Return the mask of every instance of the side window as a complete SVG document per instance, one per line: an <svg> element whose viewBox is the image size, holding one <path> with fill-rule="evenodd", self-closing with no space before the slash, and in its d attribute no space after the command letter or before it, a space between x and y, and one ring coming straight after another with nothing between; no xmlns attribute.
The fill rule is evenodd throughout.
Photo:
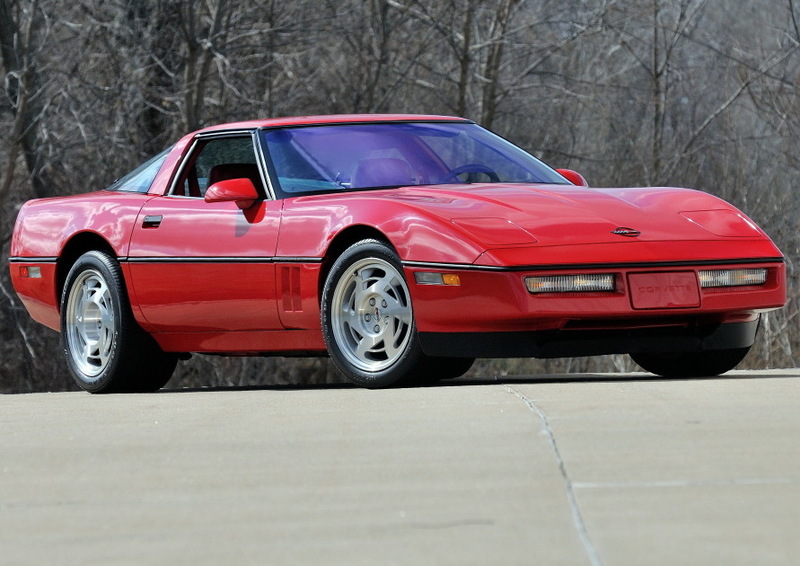
<svg viewBox="0 0 800 566"><path fill-rule="evenodd" d="M228 137L208 140L198 145L190 159L190 166L185 169L182 177L176 187L176 194L184 196L203 197L207 188L212 184L224 180L236 178L247 178L251 180L261 196L265 195L263 184L258 168L252 140L250 136Z"/></svg>

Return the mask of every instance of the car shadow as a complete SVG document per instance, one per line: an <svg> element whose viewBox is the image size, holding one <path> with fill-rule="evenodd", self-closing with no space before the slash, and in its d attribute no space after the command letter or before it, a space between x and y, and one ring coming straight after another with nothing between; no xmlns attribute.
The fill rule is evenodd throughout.
<svg viewBox="0 0 800 566"><path fill-rule="evenodd" d="M539 385L554 384L658 382L692 382L718 380L748 380L770 378L779 378L783 379L800 377L800 370L740 370L717 376L686 378L681 377L667 378L643 372L623 373L591 373L516 375L490 376L471 376L439 381L434 383L410 384L402 384L388 389L416 389L450 387L481 386L526 384ZM313 384L301 383L274 384L222 385L211 386L166 388L159 390L157 394L170 394L233 391L296 391L362 389L358 386L347 382L339 383L318 383Z"/></svg>

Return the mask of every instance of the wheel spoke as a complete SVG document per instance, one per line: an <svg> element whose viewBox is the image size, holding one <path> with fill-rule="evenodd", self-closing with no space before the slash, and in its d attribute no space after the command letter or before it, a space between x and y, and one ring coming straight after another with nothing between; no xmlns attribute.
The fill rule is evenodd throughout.
<svg viewBox="0 0 800 566"><path fill-rule="evenodd" d="M102 333L98 342L97 358L101 367L105 366L109 360L112 347L112 338L107 330L106 332Z"/></svg>
<svg viewBox="0 0 800 566"><path fill-rule="evenodd" d="M376 347L381 341L381 337L377 335L366 335L361 338L356 347L354 352L360 359L365 360L370 359L376 351Z"/></svg>
<svg viewBox="0 0 800 566"><path fill-rule="evenodd" d="M112 329L114 324L114 317L113 312L107 308L103 308L101 311L101 315L99 323L101 325L101 329L105 330Z"/></svg>
<svg viewBox="0 0 800 566"><path fill-rule="evenodd" d="M86 344L90 341L87 331L86 326L82 323L76 323L70 331L75 338L80 341L81 344Z"/></svg>
<svg viewBox="0 0 800 566"><path fill-rule="evenodd" d="M357 286L348 287L348 288L339 307L339 314L346 319L349 320L356 315L357 307Z"/></svg>
<svg viewBox="0 0 800 566"><path fill-rule="evenodd" d="M402 351L402 343L397 340L397 337L391 326L387 326L383 334L384 351L389 359L397 357Z"/></svg>
<svg viewBox="0 0 800 566"><path fill-rule="evenodd" d="M83 343L82 354L82 360L86 363L91 363L91 362L95 356L93 355L96 350L94 343L87 341Z"/></svg>
<svg viewBox="0 0 800 566"><path fill-rule="evenodd" d="M370 279L370 283L365 292L370 295L384 296L387 295L387 290L390 290L394 288L393 279L393 274L384 273L381 277Z"/></svg>
<svg viewBox="0 0 800 566"><path fill-rule="evenodd" d="M356 272L351 278L349 282L348 287L352 286L352 288L348 294L348 302L356 309L365 295L365 281L360 272Z"/></svg>
<svg viewBox="0 0 800 566"><path fill-rule="evenodd" d="M355 310L347 308L349 309L343 309L340 313L341 323L351 328L357 328L360 326L360 322L359 314Z"/></svg>

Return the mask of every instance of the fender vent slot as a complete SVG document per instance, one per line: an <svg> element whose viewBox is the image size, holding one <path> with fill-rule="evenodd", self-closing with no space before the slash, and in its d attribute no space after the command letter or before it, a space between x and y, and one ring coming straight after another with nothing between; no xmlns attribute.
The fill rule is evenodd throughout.
<svg viewBox="0 0 800 566"><path fill-rule="evenodd" d="M302 312L301 287L301 268L296 266L283 266L281 269L281 284L282 306L284 312Z"/></svg>

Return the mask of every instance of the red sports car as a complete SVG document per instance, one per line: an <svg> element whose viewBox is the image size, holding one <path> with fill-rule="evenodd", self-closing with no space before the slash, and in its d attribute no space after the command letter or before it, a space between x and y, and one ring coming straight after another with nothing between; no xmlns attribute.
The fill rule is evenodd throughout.
<svg viewBox="0 0 800 566"><path fill-rule="evenodd" d="M364 387L383 387L397 382L454 377L466 372L476 357L553 357L627 353L644 369L666 376L718 375L736 366L754 342L760 314L785 304L784 257L765 233L739 210L707 193L677 188L590 189L579 173L552 169L519 148L470 121L454 117L410 115L354 115L275 119L214 126L192 133L101 192L30 201L19 212L11 246L10 267L14 288L34 319L61 332L67 363L78 384L91 392L156 390L166 383L180 358L191 353L234 355L329 355L347 378Z"/></svg>

